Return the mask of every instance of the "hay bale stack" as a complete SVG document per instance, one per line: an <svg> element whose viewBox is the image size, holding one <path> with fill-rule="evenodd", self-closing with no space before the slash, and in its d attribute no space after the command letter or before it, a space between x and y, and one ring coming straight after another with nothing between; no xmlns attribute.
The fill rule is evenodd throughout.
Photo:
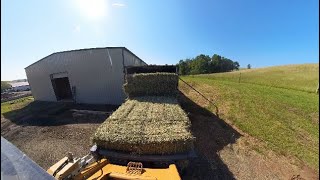
<svg viewBox="0 0 320 180"><path fill-rule="evenodd" d="M92 138L93 143L97 144L99 147L111 150L115 150L138 154L170 154L186 152L193 149L194 138L190 131L190 122L186 114L179 105L176 98L178 82L178 76L174 73L165 73L144 73L127 75L127 80L124 89L129 98L126 102L117 109L97 130Z"/></svg>
<svg viewBox="0 0 320 180"><path fill-rule="evenodd" d="M176 98L159 96L147 96L143 97L136 97L128 100L113 113L97 130L92 139L97 145L106 149L123 151L132 153L143 154L170 154L186 152L192 149L194 138L189 130L190 126L190 122L187 116L177 102Z"/></svg>
<svg viewBox="0 0 320 180"><path fill-rule="evenodd" d="M124 89L126 93L129 98L133 97L142 96L176 96L177 92L178 81L178 77L179 76L174 73L143 73L139 74L127 75L127 81L125 85L124 84Z"/></svg>

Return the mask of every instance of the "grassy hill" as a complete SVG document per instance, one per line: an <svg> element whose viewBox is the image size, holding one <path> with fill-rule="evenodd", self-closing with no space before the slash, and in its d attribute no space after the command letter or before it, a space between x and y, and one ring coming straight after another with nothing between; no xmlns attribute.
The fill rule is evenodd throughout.
<svg viewBox="0 0 320 180"><path fill-rule="evenodd" d="M319 81L319 64L303 64L301 65L295 65L277 66L264 68L248 69L226 73L219 73L207 75L200 75L205 77L210 78L217 80L229 81L234 82L238 82L241 73L240 83L248 83L278 87L290 89L294 89L309 92L315 92Z"/></svg>
<svg viewBox="0 0 320 180"><path fill-rule="evenodd" d="M315 169L319 170L319 95L315 93L319 80L319 64L306 64L302 65L294 65L271 67L247 70L243 70L235 72L190 76L184 76L182 78L208 97L217 103L222 118L229 121L238 128L263 142L267 147L282 155L295 158ZM213 112L215 112L213 107L206 105L204 100L197 94L185 85L180 82L179 86L180 90L190 98L201 105L206 107ZM238 83L240 71L242 80Z"/></svg>

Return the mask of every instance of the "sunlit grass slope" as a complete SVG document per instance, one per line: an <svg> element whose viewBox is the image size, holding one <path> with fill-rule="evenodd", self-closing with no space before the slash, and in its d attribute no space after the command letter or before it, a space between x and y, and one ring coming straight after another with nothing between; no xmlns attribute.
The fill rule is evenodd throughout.
<svg viewBox="0 0 320 180"><path fill-rule="evenodd" d="M246 70L241 71L242 76L240 84L238 81L239 72L213 74L209 75L187 76L181 78L191 84L197 89L216 102L221 113L222 118L230 121L243 131L265 143L267 147L280 154L290 157L295 157L315 169L319 169L319 95L314 92L319 81L319 64L308 64L304 65L293 65ZM201 98L180 81L179 87L181 91L196 102L204 102ZM213 112L215 112L214 108L207 107Z"/></svg>

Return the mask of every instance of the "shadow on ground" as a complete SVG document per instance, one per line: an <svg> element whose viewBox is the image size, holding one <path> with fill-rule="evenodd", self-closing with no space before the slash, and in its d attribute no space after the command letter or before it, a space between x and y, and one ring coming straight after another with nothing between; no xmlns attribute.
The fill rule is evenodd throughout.
<svg viewBox="0 0 320 180"><path fill-rule="evenodd" d="M103 116L97 116L93 118L92 117L88 118L81 118L81 122L73 117L72 112L73 109L80 110L87 110L98 111L111 112L116 110L120 106L112 105L96 105L78 104L62 102L53 102L35 101L30 103L26 106L20 109L14 110L3 114L4 117L9 120L13 123L17 125L26 126L57 126L69 124L90 123L102 123L109 115Z"/></svg>
<svg viewBox="0 0 320 180"><path fill-rule="evenodd" d="M218 117L206 109L198 105L190 99L180 92L178 97L181 107L187 112L192 124L192 134L196 137L195 148L198 157L190 162L190 164L187 168L181 175L183 179L235 179L234 176L227 166L221 159L218 154L224 147L234 143L241 135L223 120ZM111 106L79 105L63 103L39 102L35 101L23 108L3 114L5 118L18 125L25 126L56 126L70 124L79 124L79 122L74 120L70 114L70 109L94 110L101 111L113 111L119 106ZM105 119L93 121L89 119L83 123L90 123L90 124L103 122ZM80 149L83 149L82 145ZM54 162L55 159L51 161Z"/></svg>
<svg viewBox="0 0 320 180"><path fill-rule="evenodd" d="M226 146L234 143L242 135L234 129L223 120L219 118L208 110L198 105L190 99L181 92L179 94L179 102L183 109L187 112L192 124L192 128L191 129L193 134L196 138L195 147L196 152L198 156L195 160L191 161L190 165L182 175L183 179L235 179L232 173L224 163L219 156L218 153L221 150Z"/></svg>

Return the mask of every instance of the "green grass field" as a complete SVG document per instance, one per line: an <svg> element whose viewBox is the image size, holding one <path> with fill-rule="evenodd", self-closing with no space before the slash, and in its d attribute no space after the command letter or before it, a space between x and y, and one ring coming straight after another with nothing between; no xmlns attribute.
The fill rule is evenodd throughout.
<svg viewBox="0 0 320 180"><path fill-rule="evenodd" d="M2 103L1 104L1 114L4 114L11 111L18 109L20 109L28 105L29 103L34 101L33 97L32 96L28 96L26 97L25 97L14 100Z"/></svg>
<svg viewBox="0 0 320 180"><path fill-rule="evenodd" d="M305 65L294 65L245 70L240 71L242 75L241 83L238 83L238 72L223 73L206 75L186 76L182 78L208 97L214 100L217 104L221 113L221 117L230 121L238 128L265 143L267 147L282 155L289 157L296 157L314 169L319 169L319 95L315 93L319 80L319 64L309 64ZM186 93L189 97L195 101L199 100L199 96L190 94L191 90L186 87L182 82L179 85L182 92ZM215 112L213 108L207 107L213 112Z"/></svg>
<svg viewBox="0 0 320 180"><path fill-rule="evenodd" d="M277 66L264 68L248 69L226 73L219 73L207 75L198 75L208 78L218 80L228 81L235 82L239 82L239 77L241 72L240 83L247 83L263 85L278 87L283 88L299 90L309 92L315 92L318 85L319 75L319 64L303 64L301 65L295 65Z"/></svg>

